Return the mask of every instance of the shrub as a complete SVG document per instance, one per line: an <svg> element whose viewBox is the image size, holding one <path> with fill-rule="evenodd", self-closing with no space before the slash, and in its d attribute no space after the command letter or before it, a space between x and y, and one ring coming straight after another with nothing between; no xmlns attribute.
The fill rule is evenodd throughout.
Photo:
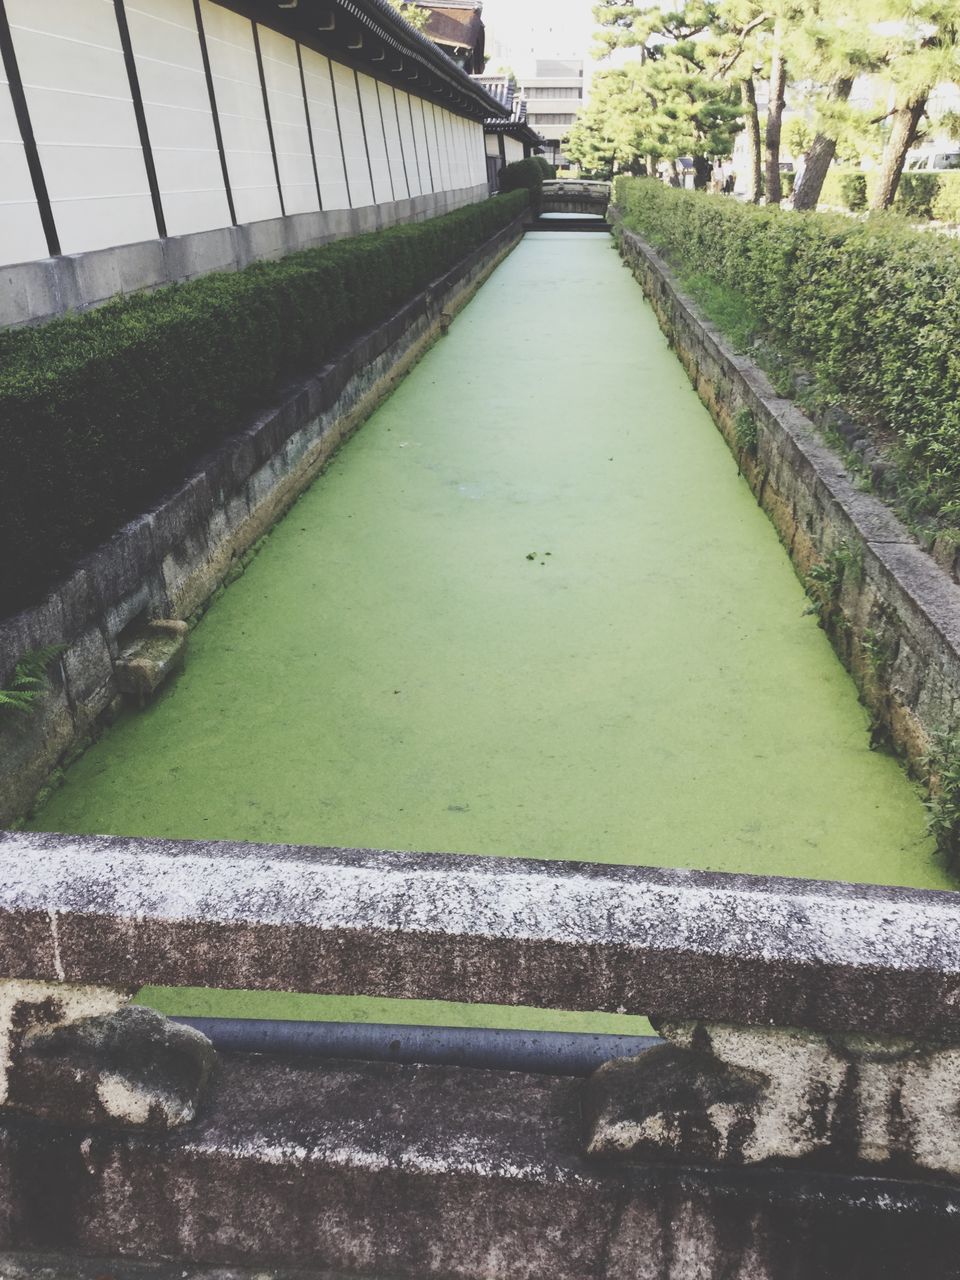
<svg viewBox="0 0 960 1280"><path fill-rule="evenodd" d="M933 202L933 215L937 220L953 223L960 222L960 172L945 172L937 175L939 180L939 188Z"/></svg>
<svg viewBox="0 0 960 1280"><path fill-rule="evenodd" d="M781 186L783 195L788 196L792 194L795 188L797 177L796 171L792 170L781 173Z"/></svg>
<svg viewBox="0 0 960 1280"><path fill-rule="evenodd" d="M541 190L545 175L544 173L542 157L529 157L523 160L513 162L504 166L499 172L499 189L501 193L523 190L528 191L532 211L539 215L541 204Z"/></svg>
<svg viewBox="0 0 960 1280"><path fill-rule="evenodd" d="M0 333L0 547L2 551L1 610L8 611L38 597L52 579L180 479L192 461L236 430L258 408L265 405L283 382L319 367L354 338L382 320L514 218L526 206L527 194L519 191L430 220L332 243L234 273L218 273L148 294L136 294L85 314L64 316L44 326Z"/></svg>
<svg viewBox="0 0 960 1280"><path fill-rule="evenodd" d="M857 222L839 215L794 213L770 207L755 207L700 193L673 190L653 180L619 178L614 195L626 223L662 251L682 274L701 272L751 306L768 338L782 354L812 370L825 393L847 404L863 420L894 432L906 470L925 484L947 515L960 509L960 246L953 238L912 229L884 218Z"/></svg>
<svg viewBox="0 0 960 1280"><path fill-rule="evenodd" d="M859 171L842 173L840 180L840 192L842 201L846 208L854 212L859 212L866 208L867 202L867 186L866 175Z"/></svg>
<svg viewBox="0 0 960 1280"><path fill-rule="evenodd" d="M940 187L939 175L933 173L918 172L902 174L900 181L896 203L907 217L926 219L932 218L934 202Z"/></svg>
<svg viewBox="0 0 960 1280"><path fill-rule="evenodd" d="M556 178L557 174L556 167L550 163L542 156L534 156L532 158L540 168L543 176L543 180L552 180Z"/></svg>

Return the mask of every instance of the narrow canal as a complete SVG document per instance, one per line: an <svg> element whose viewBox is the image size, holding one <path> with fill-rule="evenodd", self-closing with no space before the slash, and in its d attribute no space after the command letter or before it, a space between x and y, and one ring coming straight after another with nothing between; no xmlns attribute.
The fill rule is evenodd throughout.
<svg viewBox="0 0 960 1280"><path fill-rule="evenodd" d="M146 711L123 719L76 763L33 825L47 830L368 846L650 864L950 888L927 837L921 800L894 760L869 750L866 712L814 619L782 549L607 236L542 232L527 236L441 340L274 531L261 553L197 627L184 674ZM622 1020L300 997L154 992L151 999L172 1012L210 1013L633 1029Z"/></svg>

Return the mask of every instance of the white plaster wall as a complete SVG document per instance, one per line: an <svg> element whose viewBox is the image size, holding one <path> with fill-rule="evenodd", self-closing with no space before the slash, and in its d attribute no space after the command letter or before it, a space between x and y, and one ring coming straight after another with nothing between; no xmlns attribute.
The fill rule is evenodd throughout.
<svg viewBox="0 0 960 1280"><path fill-rule="evenodd" d="M524 151L523 144L516 140L511 138L505 138L505 151L507 164L524 159Z"/></svg>
<svg viewBox="0 0 960 1280"><path fill-rule="evenodd" d="M421 105L423 109L426 138L433 181L434 192L447 189L446 175L441 160L437 122L437 114L432 103L423 100Z"/></svg>
<svg viewBox="0 0 960 1280"><path fill-rule="evenodd" d="M156 237L157 227L112 0L6 0L6 8L28 107L63 252L77 252Z"/></svg>
<svg viewBox="0 0 960 1280"><path fill-rule="evenodd" d="M415 133L412 101L409 95L400 90L395 90L397 108L403 153L406 163L406 172L411 196L417 196L430 189L428 178L425 184L420 172L420 164Z"/></svg>
<svg viewBox="0 0 960 1280"><path fill-rule="evenodd" d="M467 126L473 141L473 146L472 150L473 160L471 171L472 181L471 185L476 185L486 180L485 150L483 124L477 121L470 121Z"/></svg>
<svg viewBox="0 0 960 1280"><path fill-rule="evenodd" d="M375 203L364 142L363 125L361 118L354 71L334 61L332 66L345 160L352 207L359 207Z"/></svg>
<svg viewBox="0 0 960 1280"><path fill-rule="evenodd" d="M306 110L295 41L260 24L258 28L275 147L286 214L318 210L319 203L307 122Z"/></svg>
<svg viewBox="0 0 960 1280"><path fill-rule="evenodd" d="M458 187L467 187L470 182L470 163L469 144L465 122L461 117L451 114L451 122L453 126L457 159L458 179Z"/></svg>
<svg viewBox="0 0 960 1280"><path fill-rule="evenodd" d="M167 231L170 235L208 230L230 224L230 217L192 0L127 0L126 12Z"/></svg>
<svg viewBox="0 0 960 1280"><path fill-rule="evenodd" d="M28 261L46 255L47 247L33 186L6 78L0 64L0 172L3 176L0 182L0 261L7 263Z"/></svg>
<svg viewBox="0 0 960 1280"><path fill-rule="evenodd" d="M257 63L251 22L207 0L200 2L229 176L237 220L242 223L280 216L281 212Z"/></svg>
<svg viewBox="0 0 960 1280"><path fill-rule="evenodd" d="M337 209L350 207L334 101L330 62L328 58L301 45L301 52L322 205L325 210Z"/></svg>
<svg viewBox="0 0 960 1280"><path fill-rule="evenodd" d="M157 226L112 0L5 0L14 43L62 251L69 254L156 238ZM301 47L303 81L294 41L262 25L258 28L285 213L355 207L484 183L483 127ZM228 225L230 217L192 0L126 0L126 11L167 232L177 236ZM237 222L244 223L280 216L281 208L251 22L212 0L199 0ZM46 255L46 242L8 85L0 79L0 263L27 262Z"/></svg>
<svg viewBox="0 0 960 1280"><path fill-rule="evenodd" d="M360 73L357 78L371 172L373 180L374 200L378 203L390 201L395 198L387 152L385 133L385 123L382 118L381 102L376 80Z"/></svg>
<svg viewBox="0 0 960 1280"><path fill-rule="evenodd" d="M410 195L410 189L406 169L406 159L400 130L399 107L395 89L385 84L379 84L379 90L387 147L387 153L393 187L397 199L405 199Z"/></svg>
<svg viewBox="0 0 960 1280"><path fill-rule="evenodd" d="M428 137L428 124L426 111L427 103L412 94L410 99L413 113L413 120L423 193L431 193L438 190L438 176L433 166L433 155ZM432 130L432 116L429 126Z"/></svg>
<svg viewBox="0 0 960 1280"><path fill-rule="evenodd" d="M456 164L452 135L452 124L450 114L444 109L439 109L441 141L444 146L447 165L447 188L453 189L460 185L457 179Z"/></svg>

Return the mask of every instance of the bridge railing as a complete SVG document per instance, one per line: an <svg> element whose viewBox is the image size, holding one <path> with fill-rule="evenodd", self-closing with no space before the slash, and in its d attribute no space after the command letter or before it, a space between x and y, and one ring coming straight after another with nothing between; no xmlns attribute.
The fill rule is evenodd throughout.
<svg viewBox="0 0 960 1280"><path fill-rule="evenodd" d="M4 977L76 984L208 986L491 1003L571 1010L603 1010L750 1025L935 1037L960 1035L960 894L667 869L511 858L11 832L0 834L0 972Z"/></svg>
<svg viewBox="0 0 960 1280"><path fill-rule="evenodd" d="M216 1055L200 1034L126 1002L144 984L374 996L650 1015L666 1042L634 1059L603 1065L584 1086L582 1152L587 1161L722 1166L796 1163L842 1171L960 1181L960 897L951 893L600 864L339 849L18 833L0 833L0 1102L6 1114L72 1128L176 1129L202 1118ZM373 1149L356 1160L406 1167L367 1117ZM218 1161L231 1140L220 1087L213 1124ZM251 1103L239 1102L247 1161L264 1159L249 1131ZM345 1158L338 1146L324 1168Z"/></svg>

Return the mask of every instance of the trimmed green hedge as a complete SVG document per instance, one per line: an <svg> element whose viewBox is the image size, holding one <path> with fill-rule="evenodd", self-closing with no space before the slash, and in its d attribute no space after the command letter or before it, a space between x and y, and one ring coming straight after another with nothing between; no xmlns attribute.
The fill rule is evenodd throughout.
<svg viewBox="0 0 960 1280"><path fill-rule="evenodd" d="M530 157L505 165L500 171L498 180L500 193L506 193L525 189L529 194L531 208L535 214L539 214L542 201L542 184L546 175L542 157Z"/></svg>
<svg viewBox="0 0 960 1280"><path fill-rule="evenodd" d="M520 214L528 201L524 191L465 207L447 215L333 243L235 273L218 273L148 294L133 295L89 313L64 317L41 327L0 333L0 609L6 612L39 597L54 578L185 475L189 463L236 430L287 381L320 367L355 337L379 323Z"/></svg>
<svg viewBox="0 0 960 1280"><path fill-rule="evenodd" d="M936 220L953 223L960 222L960 170L934 173L905 173L893 208L909 217L932 217ZM827 175L820 198L820 204L840 208L851 208L847 196L852 187L848 181L852 178L863 183L867 202L872 198L878 175L876 170L868 172L832 166ZM933 179L936 184L930 210L918 212L905 206L904 198L913 178Z"/></svg>
<svg viewBox="0 0 960 1280"><path fill-rule="evenodd" d="M960 514L960 244L952 238L910 229L884 219L855 221L841 215L792 213L778 209L743 205L727 198L673 190L652 179L617 179L615 199L628 225L657 247L684 274L704 274L717 285L742 298L761 319L768 338L791 359L812 370L822 388L867 422L896 432L902 457L950 515Z"/></svg>

